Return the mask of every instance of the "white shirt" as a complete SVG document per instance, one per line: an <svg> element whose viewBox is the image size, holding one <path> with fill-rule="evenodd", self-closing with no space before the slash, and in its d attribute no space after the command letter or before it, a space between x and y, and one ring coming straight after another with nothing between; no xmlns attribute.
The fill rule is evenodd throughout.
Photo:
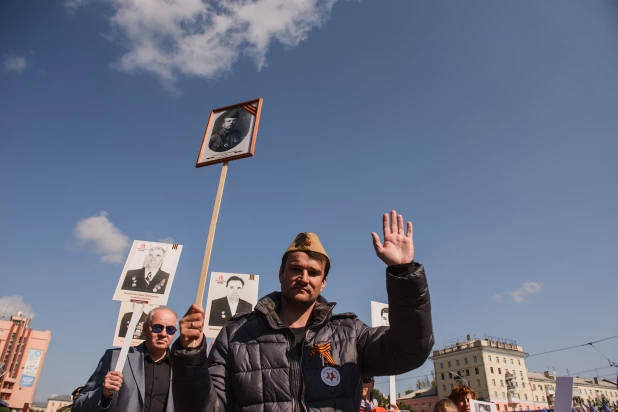
<svg viewBox="0 0 618 412"><path fill-rule="evenodd" d="M232 316L236 314L237 309L239 301L233 302L231 302L228 298L228 303L230 307Z"/></svg>

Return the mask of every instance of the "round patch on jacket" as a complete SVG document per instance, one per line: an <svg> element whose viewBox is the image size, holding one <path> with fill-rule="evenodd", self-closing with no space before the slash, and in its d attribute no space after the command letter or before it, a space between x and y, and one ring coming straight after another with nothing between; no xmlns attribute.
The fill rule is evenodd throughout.
<svg viewBox="0 0 618 412"><path fill-rule="evenodd" d="M340 373L334 368L332 367L326 367L322 370L321 374L321 378L323 382L330 386L336 386L340 383L341 377Z"/></svg>

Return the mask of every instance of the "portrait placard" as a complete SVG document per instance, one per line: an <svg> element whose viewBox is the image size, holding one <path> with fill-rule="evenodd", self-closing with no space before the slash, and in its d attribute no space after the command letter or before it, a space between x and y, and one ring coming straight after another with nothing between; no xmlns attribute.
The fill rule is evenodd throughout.
<svg viewBox="0 0 618 412"><path fill-rule="evenodd" d="M479 401L471 399L469 399L471 412L497 412L497 408L496 404L489 402Z"/></svg>
<svg viewBox="0 0 618 412"><path fill-rule="evenodd" d="M253 156L262 106L262 98L225 107L211 111L196 164L196 168L218 163Z"/></svg>
<svg viewBox="0 0 618 412"><path fill-rule="evenodd" d="M388 304L381 303L373 301L371 301L371 309L372 327L386 326L390 326L389 323L389 314L388 312L389 308Z"/></svg>
<svg viewBox="0 0 618 412"><path fill-rule="evenodd" d="M165 305L168 299L182 250L182 245L147 241L135 240L130 251L114 293L113 300L129 302L142 302L154 305Z"/></svg>
<svg viewBox="0 0 618 412"><path fill-rule="evenodd" d="M119 313L114 334L113 345L121 347L125 340L130 321L136 304L131 302L121 302ZM139 319L131 341L131 346L136 346L142 343L145 339L143 333L147 316L150 311L159 305L144 305Z"/></svg>
<svg viewBox="0 0 618 412"><path fill-rule="evenodd" d="M207 326L204 329L205 336L209 338L215 338L223 326L225 326L231 317L239 313L251 312L257 303L258 295L259 276L251 274L243 274L212 272L211 274L205 316Z"/></svg>

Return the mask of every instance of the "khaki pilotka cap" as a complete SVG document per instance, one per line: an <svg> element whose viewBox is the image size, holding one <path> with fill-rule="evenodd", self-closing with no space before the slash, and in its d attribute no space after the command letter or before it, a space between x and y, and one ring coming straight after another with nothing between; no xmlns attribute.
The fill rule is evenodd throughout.
<svg viewBox="0 0 618 412"><path fill-rule="evenodd" d="M313 233L307 232L302 232L297 235L293 243L289 246L284 255L291 252L298 251L302 251L304 252L311 251L319 253L325 256L330 262L330 259L319 239L317 235Z"/></svg>

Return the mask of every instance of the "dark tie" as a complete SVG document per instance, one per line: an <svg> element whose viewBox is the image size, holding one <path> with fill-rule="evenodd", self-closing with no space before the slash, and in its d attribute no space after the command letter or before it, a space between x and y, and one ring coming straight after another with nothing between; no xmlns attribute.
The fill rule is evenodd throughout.
<svg viewBox="0 0 618 412"><path fill-rule="evenodd" d="M146 278L146 282L148 286L149 285L152 279L152 272L149 272Z"/></svg>

